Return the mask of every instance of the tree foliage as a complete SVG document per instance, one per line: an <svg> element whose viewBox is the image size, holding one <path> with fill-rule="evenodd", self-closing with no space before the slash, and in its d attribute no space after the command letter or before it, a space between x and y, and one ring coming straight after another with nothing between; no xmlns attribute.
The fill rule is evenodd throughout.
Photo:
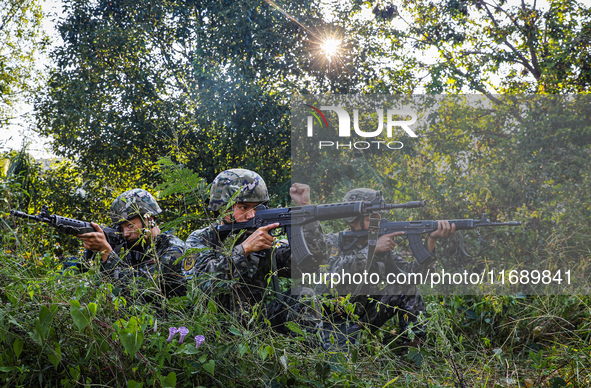
<svg viewBox="0 0 591 388"><path fill-rule="evenodd" d="M17 104L22 104L28 98L42 85L39 70L35 65L35 55L46 47L48 41L42 28L43 14L38 0L8 0L0 2L0 130L5 130L15 117Z"/></svg>
<svg viewBox="0 0 591 388"><path fill-rule="evenodd" d="M591 86L591 69L589 65L591 57L591 8L583 2L572 0L551 0L547 6L532 2L522 1L514 5L502 0L485 1L481 0L468 1L448 0L440 2L428 2L413 0L404 0L396 23L403 24L404 28L391 27L393 33L404 38L409 46L421 53L428 55L421 63L421 68L428 72L424 85L427 92L443 93L474 92L487 94L496 93L588 93Z"/></svg>
<svg viewBox="0 0 591 388"><path fill-rule="evenodd" d="M287 99L280 86L295 76L289 58L300 37L299 27L266 3L238 2L193 2L159 1L138 5L137 0L97 1L70 1L65 3L66 19L58 26L65 43L53 53L56 66L45 94L38 102L41 133L54 137L54 151L61 155L78 158L80 164L96 170L140 171L145 182L155 177L149 171L160 156L168 155L211 179L223 169L238 167L257 169L273 187L288 180L289 130ZM303 13L311 12L302 3L289 12Z"/></svg>

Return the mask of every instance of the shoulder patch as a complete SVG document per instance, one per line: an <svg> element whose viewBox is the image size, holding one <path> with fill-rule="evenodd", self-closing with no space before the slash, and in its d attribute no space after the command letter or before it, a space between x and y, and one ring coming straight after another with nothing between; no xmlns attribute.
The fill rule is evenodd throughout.
<svg viewBox="0 0 591 388"><path fill-rule="evenodd" d="M338 246L332 246L329 257L334 257L338 255L340 250Z"/></svg>
<svg viewBox="0 0 591 388"><path fill-rule="evenodd" d="M195 259L194 256L188 256L190 257L186 257L183 262L183 269L186 271L190 271L193 267L195 263Z"/></svg>

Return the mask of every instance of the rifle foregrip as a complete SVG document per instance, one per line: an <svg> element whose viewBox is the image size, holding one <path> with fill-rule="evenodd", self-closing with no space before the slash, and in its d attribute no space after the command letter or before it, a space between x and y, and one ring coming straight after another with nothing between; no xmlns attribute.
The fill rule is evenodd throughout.
<svg viewBox="0 0 591 388"><path fill-rule="evenodd" d="M53 219L53 225L58 232L66 234L75 235L94 232L95 230L90 223L83 221L64 217L55 215Z"/></svg>
<svg viewBox="0 0 591 388"><path fill-rule="evenodd" d="M427 260L431 255L431 254L425 247L422 242L421 236L418 234L413 235L408 235L408 239L411 250L413 254L417 261L421 264Z"/></svg>
<svg viewBox="0 0 591 388"><path fill-rule="evenodd" d="M295 225L287 228L287 232L291 251L297 265L299 265L306 260L312 256L313 256L306 244L303 234L303 229L301 225Z"/></svg>

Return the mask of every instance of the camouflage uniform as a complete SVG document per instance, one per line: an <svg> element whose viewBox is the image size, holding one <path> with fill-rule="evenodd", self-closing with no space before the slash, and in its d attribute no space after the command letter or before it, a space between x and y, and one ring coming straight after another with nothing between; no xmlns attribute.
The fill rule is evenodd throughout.
<svg viewBox="0 0 591 388"><path fill-rule="evenodd" d="M350 301L355 304L355 313L359 318L360 324L368 325L371 332L375 331L393 317L398 316L401 332L405 331L412 321L414 333L421 335L423 330L416 325L418 315L425 312L424 303L417 286L413 284L404 285L392 284L383 289L378 289L379 285L369 286L369 293L374 296L362 295L353 296ZM366 265L368 253L368 247L367 242L357 243L346 251L342 250L339 243L339 234L330 234L325 236L325 241L330 248L328 263L324 271L328 273L337 273L341 274L343 270L347 273L362 273ZM429 267L434 261L434 255L421 265L415 260L410 262L394 252L375 252L371 266L368 270L368 273L374 272L384 276L389 273L426 273ZM343 201L372 201L375 197L375 190L361 188L352 190L346 195ZM355 291L356 285L339 286L334 290L329 290L325 284L317 285L315 290L317 294L332 294L345 295ZM350 333L358 330L357 325L343 327L341 331ZM332 317L332 321L342 319L337 311ZM351 223L355 222L355 218L344 219Z"/></svg>
<svg viewBox="0 0 591 388"><path fill-rule="evenodd" d="M219 242L213 226L195 231L190 235L186 242L187 249L196 248L203 250L193 256L187 257L184 262L183 271L188 280L195 275L206 274L216 274L215 279L211 278L200 285L212 292L219 287L226 283L222 281L234 280L235 284L232 288L234 295L221 296L220 303L227 308L232 308L237 303L244 307L251 306L261 301L268 284L266 278L271 271L271 258L266 256L266 251L253 252L247 257L241 244L248 236L244 233L232 247L228 247L225 253L222 247L224 242ZM285 241L277 241L274 248L274 252L280 276L288 277L291 273L290 247Z"/></svg>
<svg viewBox="0 0 591 388"><path fill-rule="evenodd" d="M230 309L252 306L262 300L269 283L267 278L271 271L271 260L266 251L253 252L247 257L241 244L248 237L245 233L229 247L224 248L224 241L220 242L215 231L215 225L195 231L186 240L186 249L200 249L196 254L185 259L183 265L183 272L188 279L198 275L207 274L215 275L202 283L201 286L207 288L209 292L220 292L219 299L222 305ZM267 185L258 174L248 170L235 169L225 171L218 175L212 184L209 210L218 211L240 190L239 194L233 198L236 202L261 203L268 201ZM283 240L277 240L273 249L277 264L278 276L291 278L291 251L288 243ZM319 252L324 253L324 243L320 225L316 222L305 225L303 229L304 236L312 253ZM236 236L229 235L225 240L230 241ZM227 284L226 280L234 280L234 284Z"/></svg>
<svg viewBox="0 0 591 388"><path fill-rule="evenodd" d="M184 242L172 234L166 233L160 233L156 238L153 244L142 245L138 243L134 245L126 244L116 247L109 255L106 261L101 263L101 271L110 278L115 286L124 290L126 295L133 283L138 283L139 288L143 289L142 293L146 294L140 298L146 301L151 301L155 298L148 294L150 290L166 297L180 296L186 294L186 286L181 269L181 263L173 264L184 254Z"/></svg>
<svg viewBox="0 0 591 388"><path fill-rule="evenodd" d="M114 248L109 255L106 261L101 263L101 271L117 288L122 289L124 295L128 296L135 283L141 295L138 299L142 301L153 301L155 295L163 295L167 297L183 295L186 291L186 283L183 276L180 262L175 264L184 253L185 243L171 233L160 233L152 242L145 242L139 241L125 243ZM133 189L122 194L111 204L110 215L114 224L120 224L137 216L141 217L146 229L155 225L146 225L145 221L160 214L161 210L153 196L145 190L139 189Z"/></svg>
<svg viewBox="0 0 591 388"><path fill-rule="evenodd" d="M420 313L425 311L424 303L417 286L412 284L406 285L392 284L383 289L375 288L369 292L372 296L361 295L352 297L351 302L356 304L355 314L359 316L362 323L369 324L370 331L375 331L397 314L402 332L406 329L411 321L416 326L417 318ZM368 251L367 243L354 245L351 249L344 251L339 247L338 234L330 234L325 236L325 241L331 247L331 251L326 272L331 273L342 273L343 269L347 273L364 272ZM389 273L426 273L428 267L434 260L430 258L420 266L417 261L410 262L393 252L375 254L368 272L376 272L384 276ZM356 286L339 287L335 290L329 290L325 284L317 286L315 290L317 294L333 294L344 295L354 292Z"/></svg>

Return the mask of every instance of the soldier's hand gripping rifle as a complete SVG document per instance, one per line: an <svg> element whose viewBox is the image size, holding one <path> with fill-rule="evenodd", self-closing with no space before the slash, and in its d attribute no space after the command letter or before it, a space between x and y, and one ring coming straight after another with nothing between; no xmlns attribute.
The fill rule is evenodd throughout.
<svg viewBox="0 0 591 388"><path fill-rule="evenodd" d="M269 209L265 208L258 208L254 217L250 221L216 226L217 237L223 241L229 234L243 230L252 231L271 224L279 223L279 226L272 231L274 236L287 234L292 254L298 266L312 256L303 236L303 225L316 221L322 221L361 216L375 212L392 209L421 207L426 205L426 201L417 201L400 204L387 204L383 198L381 192L377 192L375 200L369 201L363 201L301 206L286 208Z"/></svg>
<svg viewBox="0 0 591 388"><path fill-rule="evenodd" d="M44 205L38 216L30 215L19 211L11 210L10 214L16 217L28 219L38 222L44 222L49 224L55 228L58 233L73 235L75 236L81 234L93 232L96 232L93 226L88 222L83 221L50 214L46 205ZM111 227L102 228L108 242L113 248L125 242L125 241L119 230Z"/></svg>
<svg viewBox="0 0 591 388"><path fill-rule="evenodd" d="M431 256L431 254L422 243L421 234L429 233L438 230L438 221L429 220L423 221L391 221L383 220L380 224L379 236L396 232L403 231L404 235L399 236L400 238L407 239L410 247L416 260L421 264ZM480 220L468 219L448 220L449 224L456 224L456 230L467 230L482 227L513 226L518 226L522 223L517 221L505 222L490 222L485 212ZM341 249L346 250L350 249L359 239L368 237L368 231L353 231L349 232L340 232L339 237L339 241Z"/></svg>

